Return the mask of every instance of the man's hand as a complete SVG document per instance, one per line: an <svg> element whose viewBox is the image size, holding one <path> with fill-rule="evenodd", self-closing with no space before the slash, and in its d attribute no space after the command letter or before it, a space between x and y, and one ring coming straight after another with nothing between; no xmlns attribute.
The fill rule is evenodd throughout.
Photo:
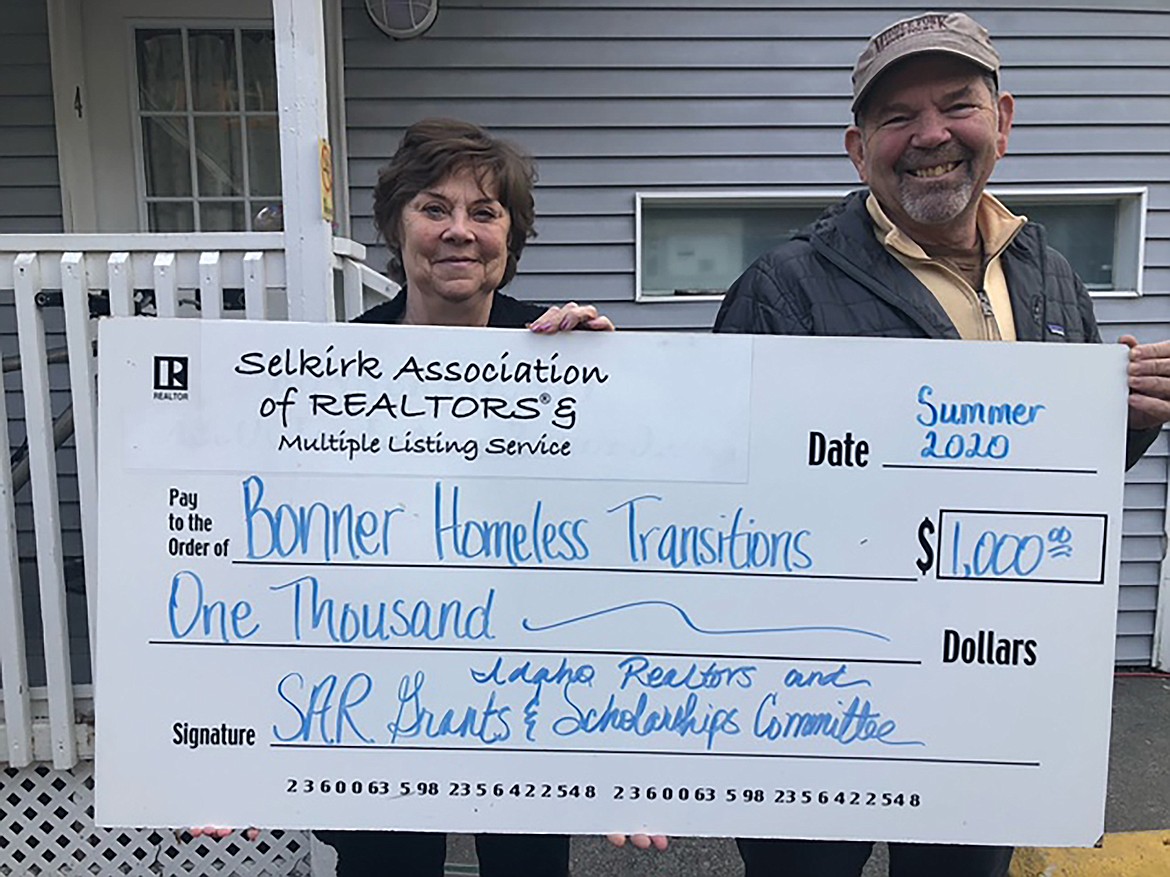
<svg viewBox="0 0 1170 877"><path fill-rule="evenodd" d="M544 334L553 334L557 332L573 330L614 331L614 325L609 318L600 314L593 305L579 305L573 301L560 306L553 306L529 325L531 331Z"/></svg>
<svg viewBox="0 0 1170 877"><path fill-rule="evenodd" d="M1118 340L1130 348L1129 381L1129 405L1128 424L1130 429L1147 429L1160 426L1170 420L1170 340L1149 344L1140 344L1133 336L1125 335Z"/></svg>
<svg viewBox="0 0 1170 877"><path fill-rule="evenodd" d="M668 848L668 837L664 835L656 835L636 834L629 836L622 834L611 834L606 836L611 844L619 848L624 847L628 838L637 849L648 849L652 847L657 850L664 851Z"/></svg>

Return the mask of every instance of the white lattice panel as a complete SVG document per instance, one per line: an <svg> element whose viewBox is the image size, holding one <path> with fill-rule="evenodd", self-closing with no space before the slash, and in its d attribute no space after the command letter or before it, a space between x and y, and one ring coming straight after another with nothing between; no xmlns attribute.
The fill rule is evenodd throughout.
<svg viewBox="0 0 1170 877"><path fill-rule="evenodd" d="M141 875L145 877L187 877L209 875L249 877L309 877L309 841L305 832L264 831L254 844L235 834L223 840L179 840L171 830L115 830L95 828L93 821L93 762L83 761L69 771L54 770L46 764L0 770L0 877L40 877L44 875Z"/></svg>

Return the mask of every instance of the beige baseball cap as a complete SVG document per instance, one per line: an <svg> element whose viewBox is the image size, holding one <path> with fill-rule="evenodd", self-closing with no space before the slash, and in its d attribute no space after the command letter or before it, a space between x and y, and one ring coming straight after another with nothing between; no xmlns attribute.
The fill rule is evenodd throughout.
<svg viewBox="0 0 1170 877"><path fill-rule="evenodd" d="M965 59L998 77L1000 66L1000 57L990 40L989 32L965 13L929 12L896 22L871 38L855 64L852 75L853 89L852 109L855 111L869 89L885 70L897 62L912 56L925 53L942 53L954 55Z"/></svg>

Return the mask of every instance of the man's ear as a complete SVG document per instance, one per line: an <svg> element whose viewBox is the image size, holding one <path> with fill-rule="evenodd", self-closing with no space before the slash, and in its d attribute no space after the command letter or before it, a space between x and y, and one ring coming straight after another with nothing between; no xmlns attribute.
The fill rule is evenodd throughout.
<svg viewBox="0 0 1170 877"><path fill-rule="evenodd" d="M864 183L868 183L866 176L864 154L864 136L861 130L855 125L851 125L845 132L845 148L858 174L859 179Z"/></svg>
<svg viewBox="0 0 1170 877"><path fill-rule="evenodd" d="M1001 158L1006 154L1010 132L1014 115L1014 96L1007 92L1000 92L997 103L998 115L997 126L998 130L997 141L997 158Z"/></svg>

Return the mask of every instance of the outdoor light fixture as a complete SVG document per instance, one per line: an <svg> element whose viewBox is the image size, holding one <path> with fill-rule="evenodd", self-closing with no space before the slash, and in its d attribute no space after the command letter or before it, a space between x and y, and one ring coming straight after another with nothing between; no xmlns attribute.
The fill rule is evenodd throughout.
<svg viewBox="0 0 1170 877"><path fill-rule="evenodd" d="M390 36L399 39L408 39L422 35L433 23L438 11L438 0L365 0L365 7L371 19L379 29Z"/></svg>

